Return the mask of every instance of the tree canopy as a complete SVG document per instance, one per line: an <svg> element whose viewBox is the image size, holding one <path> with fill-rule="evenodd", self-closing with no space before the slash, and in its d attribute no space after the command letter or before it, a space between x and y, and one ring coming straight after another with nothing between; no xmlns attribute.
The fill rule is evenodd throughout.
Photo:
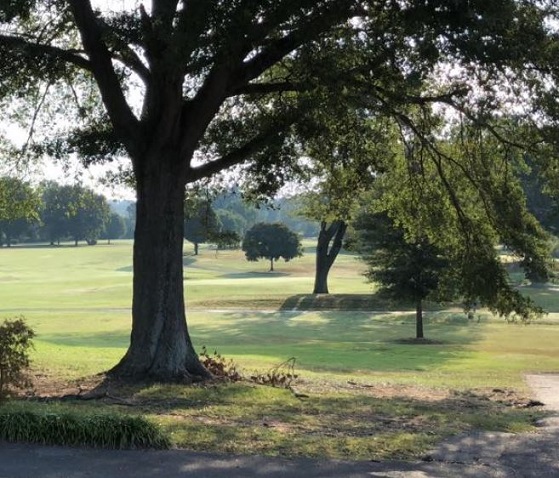
<svg viewBox="0 0 559 478"><path fill-rule="evenodd" d="M281 223L257 223L248 230L245 235L242 244L242 248L248 261L258 261L258 259L263 258L270 261L270 271L274 271L274 262L283 257L286 262L303 254L302 246L299 237L285 225Z"/></svg>
<svg viewBox="0 0 559 478"><path fill-rule="evenodd" d="M393 221L385 214L372 213L362 209L353 224L357 236L354 247L367 265L366 277L378 287L380 293L400 302L410 302L416 309L416 338L424 338L423 319L423 303L426 298L452 300L458 291L453 283L455 271L451 256L445 255L445 251L433 244L425 237L406 238L403 230L396 227Z"/></svg>
<svg viewBox="0 0 559 478"><path fill-rule="evenodd" d="M219 219L216 214L213 208L210 200L196 197L189 197L185 202L185 211L184 234L185 239L194 244L195 255L198 255L199 244L206 242L216 235L220 229Z"/></svg>
<svg viewBox="0 0 559 478"><path fill-rule="evenodd" d="M71 237L77 245L80 240L96 241L103 231L110 215L110 208L105 197L96 193L92 190L79 185L60 185L56 183L50 182L43 185L42 199L44 203L41 218L51 243L59 242L63 237Z"/></svg>
<svg viewBox="0 0 559 478"><path fill-rule="evenodd" d="M256 195L271 190L304 169L297 160L308 140L321 136L325 118L333 118L350 103L360 118L382 117L405 130L404 137L414 136L425 145L432 143L431 127L423 119L436 103L505 139L492 123L500 115L491 113L510 106L511 98L535 98L542 101L522 104L519 113L540 109L539 122L550 126L546 140L553 141L555 80L557 73L557 39L553 26L558 14L551 1L479 0L393 2L388 0L286 0L244 1L152 0L149 4L106 11L95 8L91 0L11 0L0 5L0 104L6 116L26 124L31 134L23 153L60 156L78 152L87 162L106 160L120 154L129 156L137 195L137 208L134 253L133 317L130 349L113 373L124 377L192 380L209 376L199 362L188 333L184 309L182 251L185 185L238 165ZM441 155L433 164L443 183L451 160ZM489 213L497 196L487 196ZM526 244L509 234L520 250ZM445 188L446 200L452 200L452 188Z"/></svg>

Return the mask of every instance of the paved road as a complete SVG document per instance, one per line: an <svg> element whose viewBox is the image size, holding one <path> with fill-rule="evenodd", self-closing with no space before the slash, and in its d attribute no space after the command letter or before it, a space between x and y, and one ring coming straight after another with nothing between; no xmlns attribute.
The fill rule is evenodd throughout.
<svg viewBox="0 0 559 478"><path fill-rule="evenodd" d="M155 477L176 478L236 478L257 477L282 478L286 477L323 478L345 477L352 478L378 477L395 478L559 478L559 417L551 417L542 422L538 433L520 435L488 432L457 436L442 444L429 454L431 461L413 462L355 462L319 461L306 459L292 460L252 456L244 457L195 453L177 450L165 451L122 451L79 449L0 443L0 478L151 478ZM545 403L549 410L559 412L559 375L534 375L527 377L527 383L534 389L534 397Z"/></svg>

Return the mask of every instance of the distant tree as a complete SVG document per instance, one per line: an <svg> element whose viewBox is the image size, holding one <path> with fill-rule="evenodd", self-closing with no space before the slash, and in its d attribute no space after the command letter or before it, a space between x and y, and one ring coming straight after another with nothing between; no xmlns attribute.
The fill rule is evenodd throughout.
<svg viewBox="0 0 559 478"><path fill-rule="evenodd" d="M52 181L43 185L43 203L42 220L51 244L58 242L65 237L71 237L77 245L80 240L86 240L92 243L99 237L109 217L110 207L105 197L79 185L60 185Z"/></svg>
<svg viewBox="0 0 559 478"><path fill-rule="evenodd" d="M11 246L13 239L25 233L33 223L38 223L39 217L40 201L38 195L29 184L16 178L7 176L0 178L0 231L4 234L7 246Z"/></svg>
<svg viewBox="0 0 559 478"><path fill-rule="evenodd" d="M101 237L107 240L109 245L112 239L118 239L124 236L126 232L126 226L125 219L119 214L114 212L110 214L103 233Z"/></svg>
<svg viewBox="0 0 559 478"><path fill-rule="evenodd" d="M207 242L219 229L219 222L216 214L209 200L194 197L186 199L185 204L184 238L194 244L194 253L198 256L199 248L199 244Z"/></svg>
<svg viewBox="0 0 559 478"><path fill-rule="evenodd" d="M223 230L218 232L213 235L212 240L215 242L218 249L237 249L239 246L241 241L241 237L238 233L234 231Z"/></svg>
<svg viewBox="0 0 559 478"><path fill-rule="evenodd" d="M45 236L51 244L60 243L60 240L68 236L69 232L68 225L68 217L70 213L71 195L72 187L67 185L61 185L55 182L47 182L42 184L41 188L42 192L42 204L41 219Z"/></svg>
<svg viewBox="0 0 559 478"><path fill-rule="evenodd" d="M95 244L100 235L104 229L110 215L110 207L106 199L103 195L97 194L92 190L75 184L72 188L71 202L68 217L68 230L69 234L73 239L76 246L80 240L85 240L90 244Z"/></svg>
<svg viewBox="0 0 559 478"><path fill-rule="evenodd" d="M355 220L354 227L356 232L355 245L368 267L365 275L370 281L379 285L380 292L393 299L413 302L416 309L416 338L424 338L423 321L423 303L425 299L438 293L444 294L448 294L454 289L444 282L444 277L453 277L449 272L452 266L451 259L445 256L443 251L431 243L426 237L412 238L406 237L403 230L397 228L393 222L384 214L362 212Z"/></svg>
<svg viewBox="0 0 559 478"><path fill-rule="evenodd" d="M243 240L242 248L248 261L257 261L261 258L270 260L270 271L274 271L274 261L283 258L286 262L303 254L301 243L298 236L283 224L279 223L257 223L247 231Z"/></svg>

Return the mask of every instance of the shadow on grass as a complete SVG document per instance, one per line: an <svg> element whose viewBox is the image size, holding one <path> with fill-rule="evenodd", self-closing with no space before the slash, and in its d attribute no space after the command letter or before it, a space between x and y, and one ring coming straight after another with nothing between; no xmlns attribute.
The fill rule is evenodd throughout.
<svg viewBox="0 0 559 478"><path fill-rule="evenodd" d="M191 266L197 261L197 257L194 255L183 255L183 267Z"/></svg>
<svg viewBox="0 0 559 478"><path fill-rule="evenodd" d="M58 345L72 347L103 348L125 348L129 345L130 331L116 331L111 332L99 332L93 333L67 334L63 333L59 334L55 334L41 335L38 339L42 342Z"/></svg>
<svg viewBox="0 0 559 478"><path fill-rule="evenodd" d="M83 402L77 398L66 404L78 407L116 407L126 404L133 407L134 413L155 416L164 432L171 435L176 446L196 450L256 454L283 454L287 456L311 456L342 459L408 459L422 457L439 442L449 437L473 430L516 432L528 430L535 421L544 415L540 410L527 407L529 400L508 390L488 392L434 392L431 396L428 389L402 389L388 395L382 385L357 387L334 391L309 392L302 400L287 390L258 386L245 382L230 384L208 384L200 386L138 384L125 385L106 381L89 392L90 398L96 394L99 400Z"/></svg>
<svg viewBox="0 0 559 478"><path fill-rule="evenodd" d="M241 279L264 278L284 277L291 275L288 273L276 271L251 271L249 272L229 273L221 275L220 278Z"/></svg>
<svg viewBox="0 0 559 478"><path fill-rule="evenodd" d="M414 310L410 304L396 304L379 294L299 294L288 297L281 306L280 310L296 311L297 310L336 310L355 311L392 310Z"/></svg>
<svg viewBox="0 0 559 478"><path fill-rule="evenodd" d="M361 371L395 371L402 370L423 371L460 358L469 354L468 346L482 338L484 325L470 322L464 317L457 314L439 313L425 319L425 331L427 339L431 339L432 343L417 343L411 339L401 343L402 339L409 339L415 335L414 313L377 313L342 311L324 311L315 313L293 312L262 313L254 312L239 312L223 314L226 325L217 327L209 321L207 328L199 323L194 332L195 343L207 346L211 350L216 349L227 357L234 355L265 358L266 363L274 361L278 363L290 357L296 357L298 366L306 370L346 373Z"/></svg>
<svg viewBox="0 0 559 478"><path fill-rule="evenodd" d="M401 343L397 342L414 336L414 314L377 314L358 312L323 311L310 314L287 312L244 312L222 313L217 324L210 320L196 325L193 329L193 340L199 350L204 345L210 350L216 350L226 357L260 357L263 363L280 363L290 357L296 357L298 369L339 373L366 371L423 371L460 358L468 354L467 346L480 339L483 333L484 324L473 323L452 314L442 313L425 319L426 338L434 340L431 344ZM39 336L41 341L60 346L92 349L101 348L126 348L129 342L129 330L73 334L64 333Z"/></svg>

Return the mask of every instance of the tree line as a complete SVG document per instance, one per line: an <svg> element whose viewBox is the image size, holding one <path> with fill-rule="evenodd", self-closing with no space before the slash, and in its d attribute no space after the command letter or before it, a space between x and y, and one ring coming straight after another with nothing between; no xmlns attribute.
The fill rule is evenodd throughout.
<svg viewBox="0 0 559 478"><path fill-rule="evenodd" d="M44 182L35 187L18 178L5 176L0 178L0 241L8 247L17 242L47 242L54 245L70 239L76 245L82 240L93 246L100 238L109 241L125 236L130 226L130 220L112 211L108 200L102 195L89 188L79 185L62 185L52 181Z"/></svg>

